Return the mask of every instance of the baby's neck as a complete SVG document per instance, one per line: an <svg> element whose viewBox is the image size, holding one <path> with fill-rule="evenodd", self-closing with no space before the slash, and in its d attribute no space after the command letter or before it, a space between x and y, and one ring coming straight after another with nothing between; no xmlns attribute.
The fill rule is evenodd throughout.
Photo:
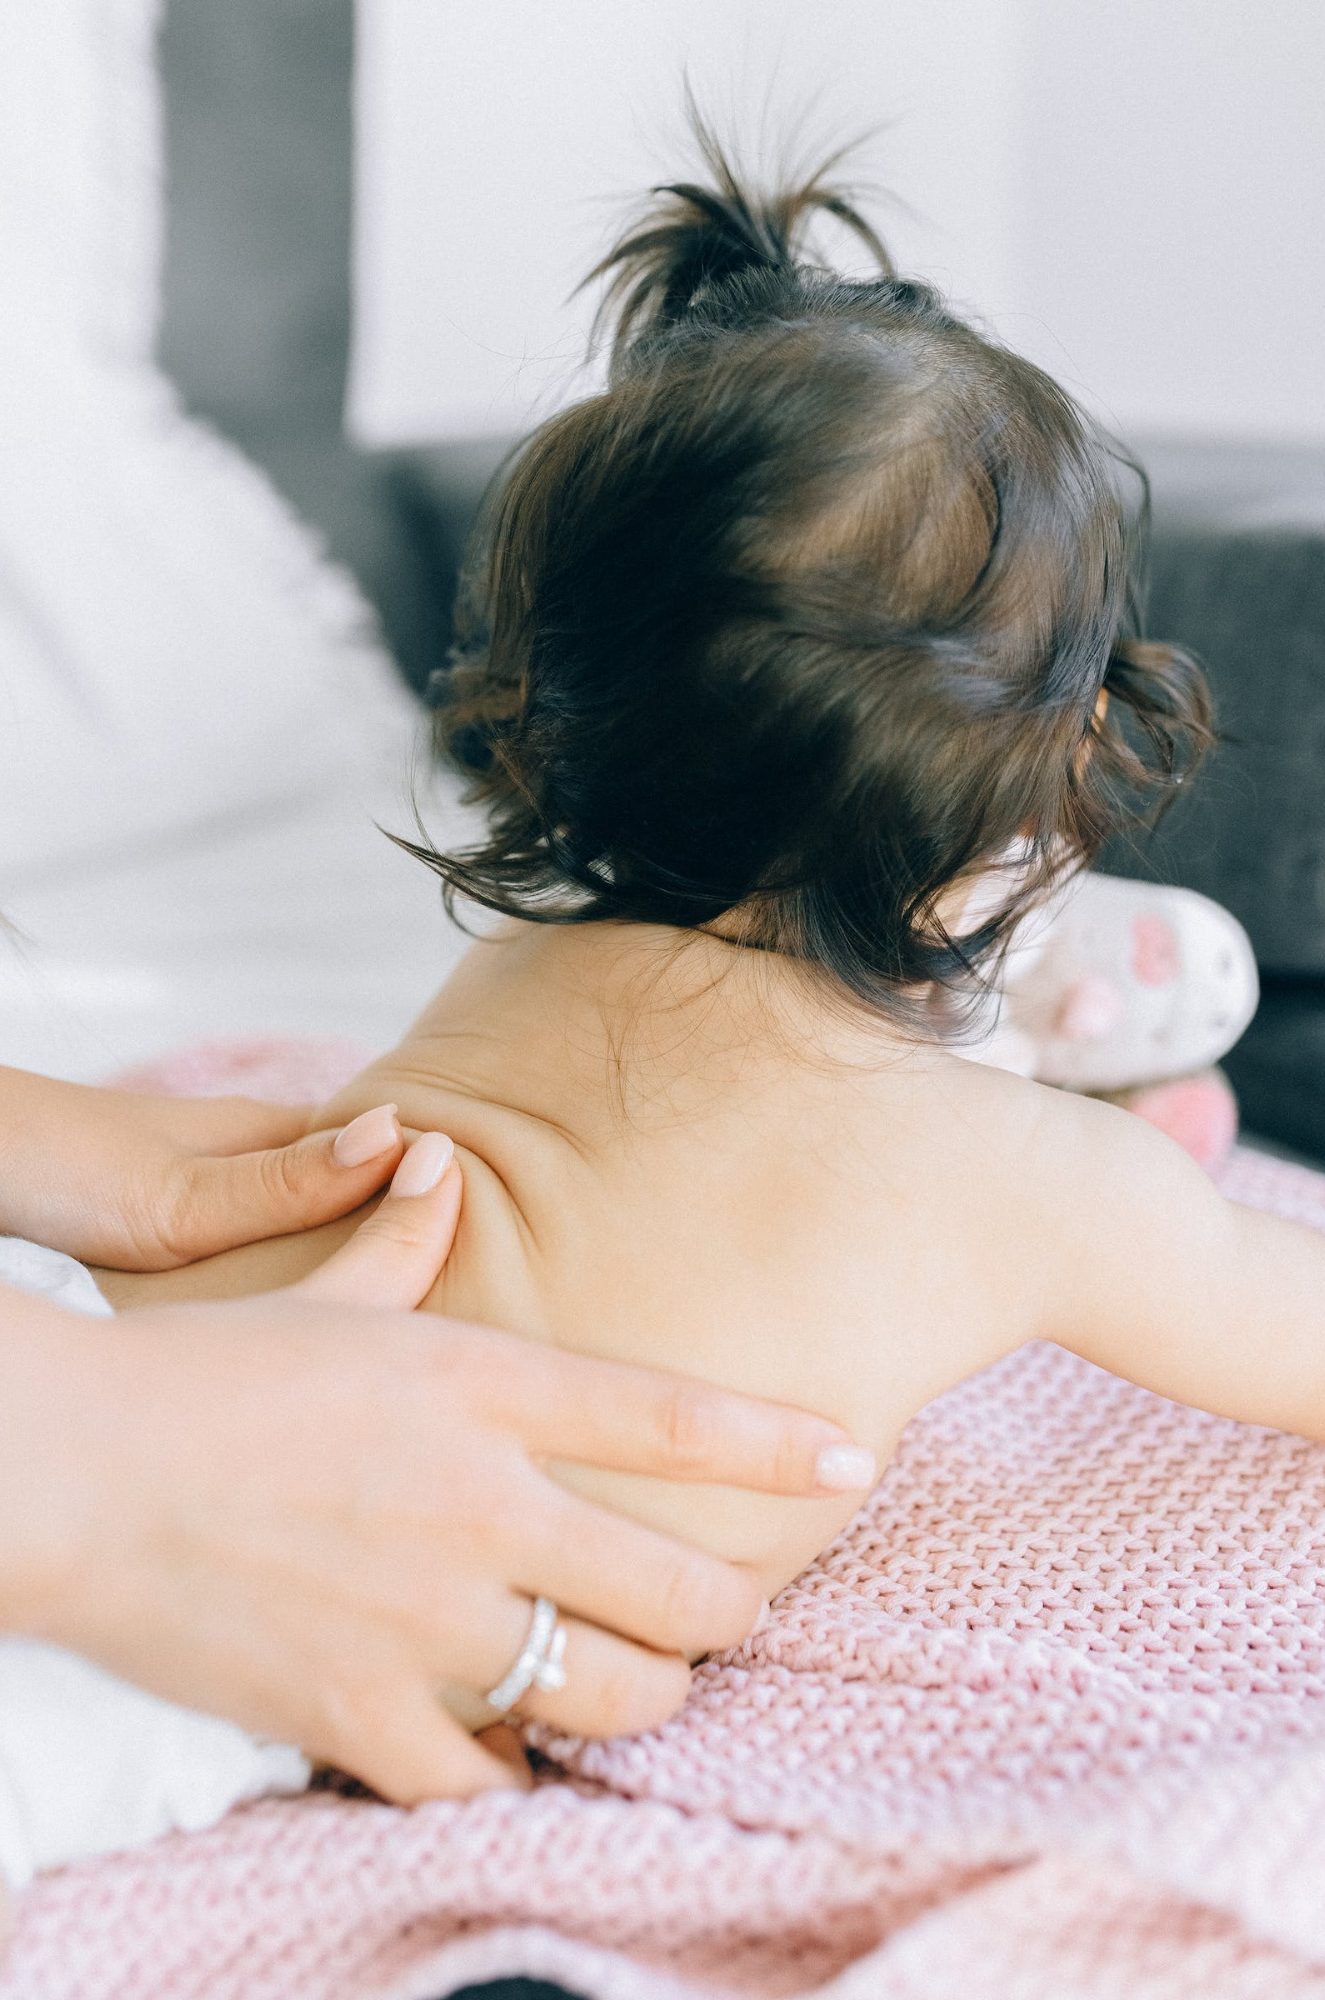
<svg viewBox="0 0 1325 2000"><path fill-rule="evenodd" d="M539 1116L591 1146L601 1133L619 1134L623 1115L636 1131L680 1117L703 1120L747 1094L780 1084L790 1068L879 1065L915 1054L914 1044L902 1031L852 1013L831 995L821 974L778 954L741 948L718 937L642 925L606 924L559 926L512 924L476 946L374 1076L417 1078Z"/></svg>

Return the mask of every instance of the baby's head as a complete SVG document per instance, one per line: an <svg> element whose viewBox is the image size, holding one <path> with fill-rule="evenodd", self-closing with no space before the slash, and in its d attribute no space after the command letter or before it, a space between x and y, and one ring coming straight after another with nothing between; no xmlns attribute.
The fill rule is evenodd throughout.
<svg viewBox="0 0 1325 2000"><path fill-rule="evenodd" d="M455 893L540 921L618 920L702 930L809 962L866 1005L905 1020L929 981L955 988L999 951L1016 919L1062 870L1090 858L1109 835L1160 810L1209 740L1209 705L1200 671L1183 652L1136 636L1125 511L1114 482L1118 456L1049 376L959 320L928 287L896 277L883 247L849 201L821 179L762 203L748 196L709 140L710 186L679 185L603 262L614 329L609 387L541 426L491 497L463 593L458 645L438 709L439 746L489 809L489 838L466 853L429 857ZM852 281L800 258L805 225L829 212L867 244L881 275ZM1016 847L1022 861L1004 899L963 935L960 887Z"/></svg>

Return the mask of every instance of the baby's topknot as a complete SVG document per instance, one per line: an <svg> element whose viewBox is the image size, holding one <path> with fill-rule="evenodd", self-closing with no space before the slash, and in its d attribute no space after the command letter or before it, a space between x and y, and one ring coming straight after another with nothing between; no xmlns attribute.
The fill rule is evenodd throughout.
<svg viewBox="0 0 1325 2000"><path fill-rule="evenodd" d="M697 313L721 320L720 294L731 282L773 274L791 278L807 256L809 231L818 216L831 216L865 247L882 277L895 277L894 264L882 240L859 210L853 195L830 178L854 146L841 146L815 169L762 196L746 185L716 135L691 100L689 121L712 184L684 181L654 187L655 201L586 277L580 289L607 277L608 283L594 320L593 342L610 333L612 376L618 376L634 344Z"/></svg>

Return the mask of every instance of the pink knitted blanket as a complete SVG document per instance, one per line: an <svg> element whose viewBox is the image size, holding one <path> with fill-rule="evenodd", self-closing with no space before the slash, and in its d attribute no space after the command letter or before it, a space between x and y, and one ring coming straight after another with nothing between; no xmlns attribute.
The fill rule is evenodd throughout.
<svg viewBox="0 0 1325 2000"><path fill-rule="evenodd" d="M610 1743L546 1742L553 1764L534 1794L402 1811L325 1796L240 1810L217 1830L43 1880L24 1899L0 2000L422 2000L503 1972L539 1974L612 2000L811 1993L849 2000L1159 2000L1159 1995L1255 2000L1325 1993L1325 1449L1179 1409L1047 1346L1034 1346L947 1396L914 1420L880 1489L835 1545L780 1600L759 1639L700 1670L686 1711L656 1735ZM1325 1177L1239 1151L1225 1174L1229 1194L1325 1228ZM325 1052L247 1052L244 1087L279 1096L327 1084ZM216 1052L165 1076L195 1089L240 1073Z"/></svg>

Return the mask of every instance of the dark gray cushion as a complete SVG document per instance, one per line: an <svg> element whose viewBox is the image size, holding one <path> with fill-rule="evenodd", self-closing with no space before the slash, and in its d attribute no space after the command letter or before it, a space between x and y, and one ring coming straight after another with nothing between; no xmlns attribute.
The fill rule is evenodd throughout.
<svg viewBox="0 0 1325 2000"><path fill-rule="evenodd" d="M332 554L352 569L379 611L388 642L410 681L421 684L445 649L452 573L400 507L392 453L361 451L342 432L350 334L353 0L168 0L160 38L167 201L160 357L190 409L226 433L267 470L299 512L324 534Z"/></svg>
<svg viewBox="0 0 1325 2000"><path fill-rule="evenodd" d="M1325 976L1325 795L1319 782L1325 741L1325 452L1168 444L1142 450L1155 487L1149 630L1194 649L1208 668L1225 742L1155 840L1148 866L1220 898L1247 927L1264 969Z"/></svg>
<svg viewBox="0 0 1325 2000"><path fill-rule="evenodd" d="M1325 534L1299 529L1228 530L1184 524L1161 528L1155 538L1150 628L1159 637L1178 639L1196 652L1208 667L1225 741L1161 830L1148 865L1224 901L1247 928L1264 969L1325 975L1325 788L1320 784L1325 743Z"/></svg>
<svg viewBox="0 0 1325 2000"><path fill-rule="evenodd" d="M484 494L498 469L518 440L501 435L396 453L390 471L390 485L397 516L421 560L431 560L436 572L434 655L428 663L430 673L444 668L459 570ZM416 684L426 686L426 676Z"/></svg>
<svg viewBox="0 0 1325 2000"><path fill-rule="evenodd" d="M1238 1094L1243 1130L1269 1138L1325 1163L1325 994L1315 982L1299 984L1272 976L1265 982L1256 1019L1224 1065Z"/></svg>
<svg viewBox="0 0 1325 2000"><path fill-rule="evenodd" d="M164 104L167 206L161 356L193 407L242 440L315 427L333 435L340 430L350 330L353 0L168 0L158 44Z"/></svg>
<svg viewBox="0 0 1325 2000"><path fill-rule="evenodd" d="M1112 872L1140 872L1196 888L1228 906L1248 928L1262 969L1265 991L1258 1017L1227 1063L1249 1128L1325 1157L1325 668L1325 451L1160 443L1140 450L1153 478L1155 511L1148 629L1192 648L1208 668L1226 741L1151 843L1137 853L1113 850L1106 860Z"/></svg>

